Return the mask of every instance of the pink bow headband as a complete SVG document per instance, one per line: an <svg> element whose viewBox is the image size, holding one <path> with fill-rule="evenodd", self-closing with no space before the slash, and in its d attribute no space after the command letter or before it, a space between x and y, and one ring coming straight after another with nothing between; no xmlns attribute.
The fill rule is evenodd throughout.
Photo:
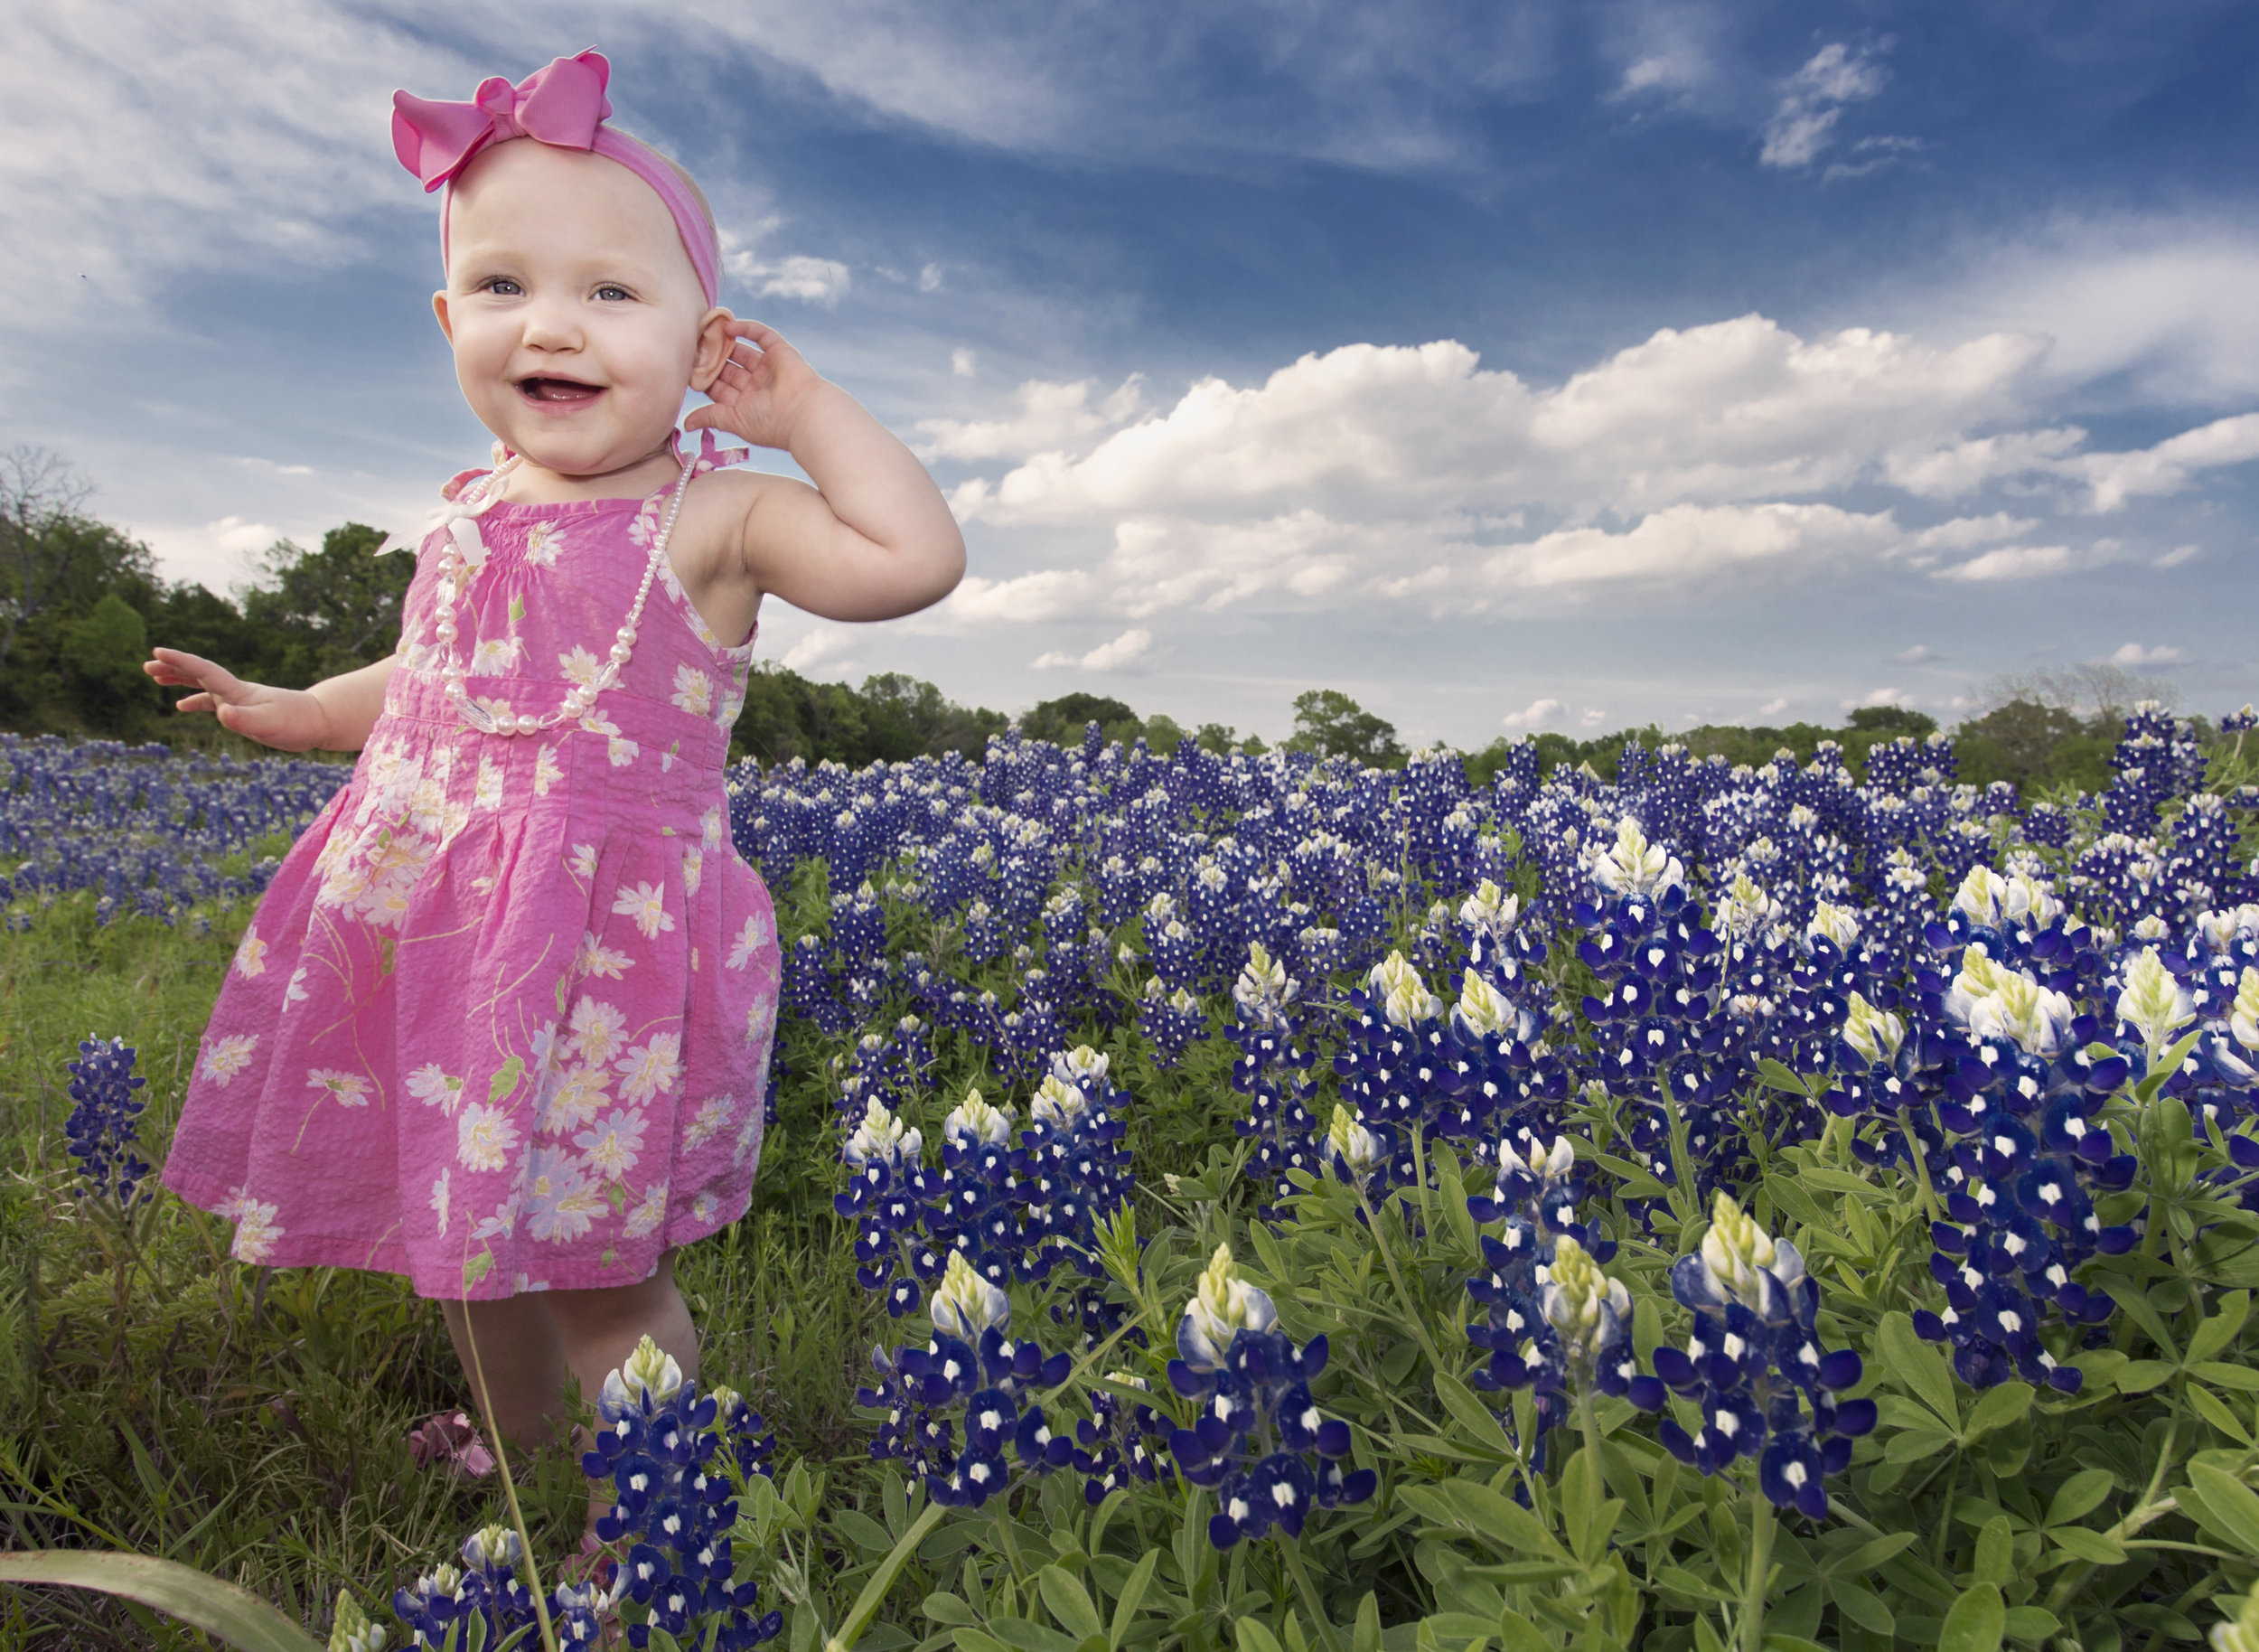
<svg viewBox="0 0 2259 1652"><path fill-rule="evenodd" d="M603 127L612 109L605 94L610 63L592 49L571 58L559 57L514 86L500 76L483 80L471 103L427 100L401 90L394 93L393 141L399 162L431 191L451 183L487 144L525 136L553 145L596 154L623 164L657 192L676 225L710 306L719 299L719 249L709 217L688 185L668 163L647 145ZM447 229L443 216L443 257Z"/></svg>

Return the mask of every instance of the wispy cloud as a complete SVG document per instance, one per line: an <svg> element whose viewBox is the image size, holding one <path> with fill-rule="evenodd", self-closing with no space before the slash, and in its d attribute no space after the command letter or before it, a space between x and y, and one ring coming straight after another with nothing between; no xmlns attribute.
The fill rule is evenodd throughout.
<svg viewBox="0 0 2259 1652"><path fill-rule="evenodd" d="M1048 652L1036 657L1031 664L1037 670L1073 669L1099 673L1120 672L1140 668L1146 663L1155 643L1151 632L1141 628L1133 628L1080 655L1061 652Z"/></svg>
<svg viewBox="0 0 2259 1652"><path fill-rule="evenodd" d="M1537 727L1562 712L1564 708L1561 699L1551 698L1540 698L1520 711L1507 714L1502 720L1504 727L1524 729Z"/></svg>
<svg viewBox="0 0 2259 1652"><path fill-rule="evenodd" d="M2189 664L2194 657L2186 650L2174 646L2146 647L2135 643L2126 643L2109 656L2112 663L2131 669L2142 669Z"/></svg>
<svg viewBox="0 0 2259 1652"><path fill-rule="evenodd" d="M1782 85L1780 99L1764 127L1761 164L1792 170L1809 168L1832 144L1843 109L1847 105L1872 99L1880 92L1888 78L1878 50L1833 42L1820 49Z"/></svg>

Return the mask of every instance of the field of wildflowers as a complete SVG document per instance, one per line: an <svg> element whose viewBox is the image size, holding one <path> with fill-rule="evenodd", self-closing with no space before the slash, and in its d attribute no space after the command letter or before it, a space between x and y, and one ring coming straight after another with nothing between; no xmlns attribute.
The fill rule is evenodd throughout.
<svg viewBox="0 0 2259 1652"><path fill-rule="evenodd" d="M5 1591L0 1631L167 1644L184 1619L248 1646L501 1645L783 1646L1042 1652L1696 1648L2259 1647L2259 797L2247 709L2203 732L2146 706L2126 718L2106 790L2039 799L1958 784L1945 737L1750 767L1629 746L1612 783L1515 751L1480 790L1449 753L1373 770L1339 759L996 739L984 758L735 772L733 836L777 892L790 959L772 1129L754 1215L683 1261L714 1388L647 1347L592 1398L589 1450L487 1473L434 1313L389 1280L225 1262L226 1228L152 1193L185 1059L267 860L342 777L333 765L182 759L126 747L0 741L0 989L12 1007L0 1083L20 1169L0 1210L12 1259L0 1494L5 1578L67 1577L127 1596ZM559 1580L586 1475L611 1484L616 1571ZM100 1573L98 1549L185 1563L182 1571Z"/></svg>

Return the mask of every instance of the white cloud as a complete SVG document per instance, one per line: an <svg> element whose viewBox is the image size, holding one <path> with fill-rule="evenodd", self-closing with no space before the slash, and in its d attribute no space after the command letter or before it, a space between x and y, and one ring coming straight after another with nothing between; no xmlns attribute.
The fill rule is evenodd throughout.
<svg viewBox="0 0 2259 1652"><path fill-rule="evenodd" d="M969 379L977 376L976 352L970 348L959 347L952 350L951 359L952 374L957 377Z"/></svg>
<svg viewBox="0 0 2259 1652"><path fill-rule="evenodd" d="M736 250L725 255L727 273L759 296L784 297L833 307L852 284L849 267L836 260L804 255L787 256L770 261L749 250Z"/></svg>
<svg viewBox="0 0 2259 1652"><path fill-rule="evenodd" d="M916 281L916 288L921 293L930 293L942 289L944 280L944 270L939 263L928 262L922 267Z"/></svg>
<svg viewBox="0 0 2259 1652"><path fill-rule="evenodd" d="M1936 499L1951 498L1974 491L1996 480L2048 470L2086 439L2086 432L2074 427L2016 432L1958 442L1935 450L1900 449L1887 455L1883 470L1889 483L1918 496Z"/></svg>
<svg viewBox="0 0 2259 1652"><path fill-rule="evenodd" d="M1533 728L1560 714L1564 709L1561 700L1551 698L1539 698L1521 711L1507 714L1502 720L1504 727L1511 728Z"/></svg>
<svg viewBox="0 0 2259 1652"><path fill-rule="evenodd" d="M1939 658L1936 651L1926 645L1917 643L1891 657L1898 662L1907 664L1917 664L1931 662Z"/></svg>
<svg viewBox="0 0 2259 1652"><path fill-rule="evenodd" d="M1881 90L1888 74L1872 52L1833 42L1822 48L1783 84L1781 99L1765 127L1761 164L1787 170L1809 167L1833 142L1843 106L1873 98Z"/></svg>
<svg viewBox="0 0 2259 1652"><path fill-rule="evenodd" d="M1995 582L2047 577L2068 571L2076 565L2070 547L2057 545L2044 547L2011 547L1990 551L1968 561L1936 570L1932 577L1966 582Z"/></svg>
<svg viewBox="0 0 2259 1652"><path fill-rule="evenodd" d="M277 541L288 537L282 530L263 521L231 515L204 524L138 526L128 530L152 548L160 574L175 582L197 582L216 592L224 592L236 584L250 579L258 572L255 558Z"/></svg>
<svg viewBox="0 0 2259 1652"><path fill-rule="evenodd" d="M1012 417L992 420L924 419L916 427L923 437L914 449L923 459L977 460L1000 456L1017 457L1071 444L1101 430L1116 427L1135 416L1141 405L1141 375L1132 374L1095 406L1092 403L1093 382L1087 380L1067 383L1028 380L1014 391L1019 408ZM961 377L973 377L973 352L961 349L952 358L952 371Z"/></svg>
<svg viewBox="0 0 2259 1652"><path fill-rule="evenodd" d="M838 658L852 645L852 634L839 628L818 625L796 640L782 657L782 663L788 669L804 675L829 662L835 671L845 663Z"/></svg>
<svg viewBox="0 0 2259 1652"><path fill-rule="evenodd" d="M1771 717L1780 715L1788 709L1790 702L1785 696L1772 699L1759 708L1757 714L1761 717Z"/></svg>
<svg viewBox="0 0 2259 1652"><path fill-rule="evenodd" d="M1958 552L2020 537L2039 524L2036 519L2018 517L2003 512L1984 516L1955 518L1917 532L1910 543L1917 551Z"/></svg>
<svg viewBox="0 0 2259 1652"><path fill-rule="evenodd" d="M1035 622L1057 618L1086 606L1097 584L1085 571L1045 569L999 581L976 576L966 577L942 605L933 612L932 625Z"/></svg>
<svg viewBox="0 0 2259 1652"><path fill-rule="evenodd" d="M1607 712L1601 708L1588 707L1582 711L1579 720L1582 727L1594 727L1599 726L1607 718Z"/></svg>
<svg viewBox="0 0 2259 1652"><path fill-rule="evenodd" d="M1035 669L1075 669L1095 672L1120 672L1139 668L1151 650L1154 640L1150 631L1135 627L1079 656L1059 652L1048 652L1039 656L1032 662Z"/></svg>
<svg viewBox="0 0 2259 1652"><path fill-rule="evenodd" d="M2159 569L2167 569L2181 566L2201 555L2201 547L2194 544L2183 544L2163 553L2153 559L2151 566Z"/></svg>
<svg viewBox="0 0 2259 1652"><path fill-rule="evenodd" d="M1903 705L1911 698L1903 690L1892 685L1871 690L1855 701L1843 701L1843 708L1847 710L1861 707L1876 707Z"/></svg>
<svg viewBox="0 0 2259 1652"><path fill-rule="evenodd" d="M1677 505L1649 515L1622 534L1594 528L1562 530L1499 552L1485 564L1482 571L1493 583L1512 587L1542 587L1617 581L1664 583L1702 578L1726 568L1785 559L1828 561L1880 551L1899 537L1889 512L1859 516L1829 505L1773 503L1750 506Z"/></svg>
<svg viewBox="0 0 2259 1652"><path fill-rule="evenodd" d="M2098 512L2114 512L2132 497L2176 493L2189 485L2197 471L2259 459L2259 412L2222 418L2163 441L2148 449L2124 453L2080 455L2066 461L2057 468L2087 483L2092 491L2090 508Z"/></svg>
<svg viewBox="0 0 2259 1652"><path fill-rule="evenodd" d="M2111 662L2124 668L2137 669L2187 664L2194 658L2187 650L2173 646L2145 647L2136 643L2126 643L2110 656Z"/></svg>

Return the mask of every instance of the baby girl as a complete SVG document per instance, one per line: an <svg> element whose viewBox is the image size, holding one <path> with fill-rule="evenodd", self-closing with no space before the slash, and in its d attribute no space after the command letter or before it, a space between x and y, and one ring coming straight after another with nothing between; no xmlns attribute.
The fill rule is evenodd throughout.
<svg viewBox="0 0 2259 1652"><path fill-rule="evenodd" d="M721 307L717 229L698 188L673 162L606 126L608 63L591 51L455 105L396 96L395 149L442 204L445 286L432 300L465 400L497 440L493 467L456 476L421 544L395 656L300 691L247 683L200 657L159 648L146 670L234 731L278 748L360 750L352 779L293 847L241 942L203 1041L164 1179L185 1198L234 1219L243 1261L396 1271L438 1300L493 1427L526 1442L553 1431L569 1371L588 1397L647 1334L695 1375L696 1337L670 1272L674 1251L745 1214L759 1153L780 968L770 896L730 845L722 770L765 595L836 621L880 621L934 604L961 577L964 546L943 498L912 454L772 329ZM788 452L816 484L733 468L714 431ZM682 422L703 437L687 446L676 423L689 390L710 398Z"/></svg>

